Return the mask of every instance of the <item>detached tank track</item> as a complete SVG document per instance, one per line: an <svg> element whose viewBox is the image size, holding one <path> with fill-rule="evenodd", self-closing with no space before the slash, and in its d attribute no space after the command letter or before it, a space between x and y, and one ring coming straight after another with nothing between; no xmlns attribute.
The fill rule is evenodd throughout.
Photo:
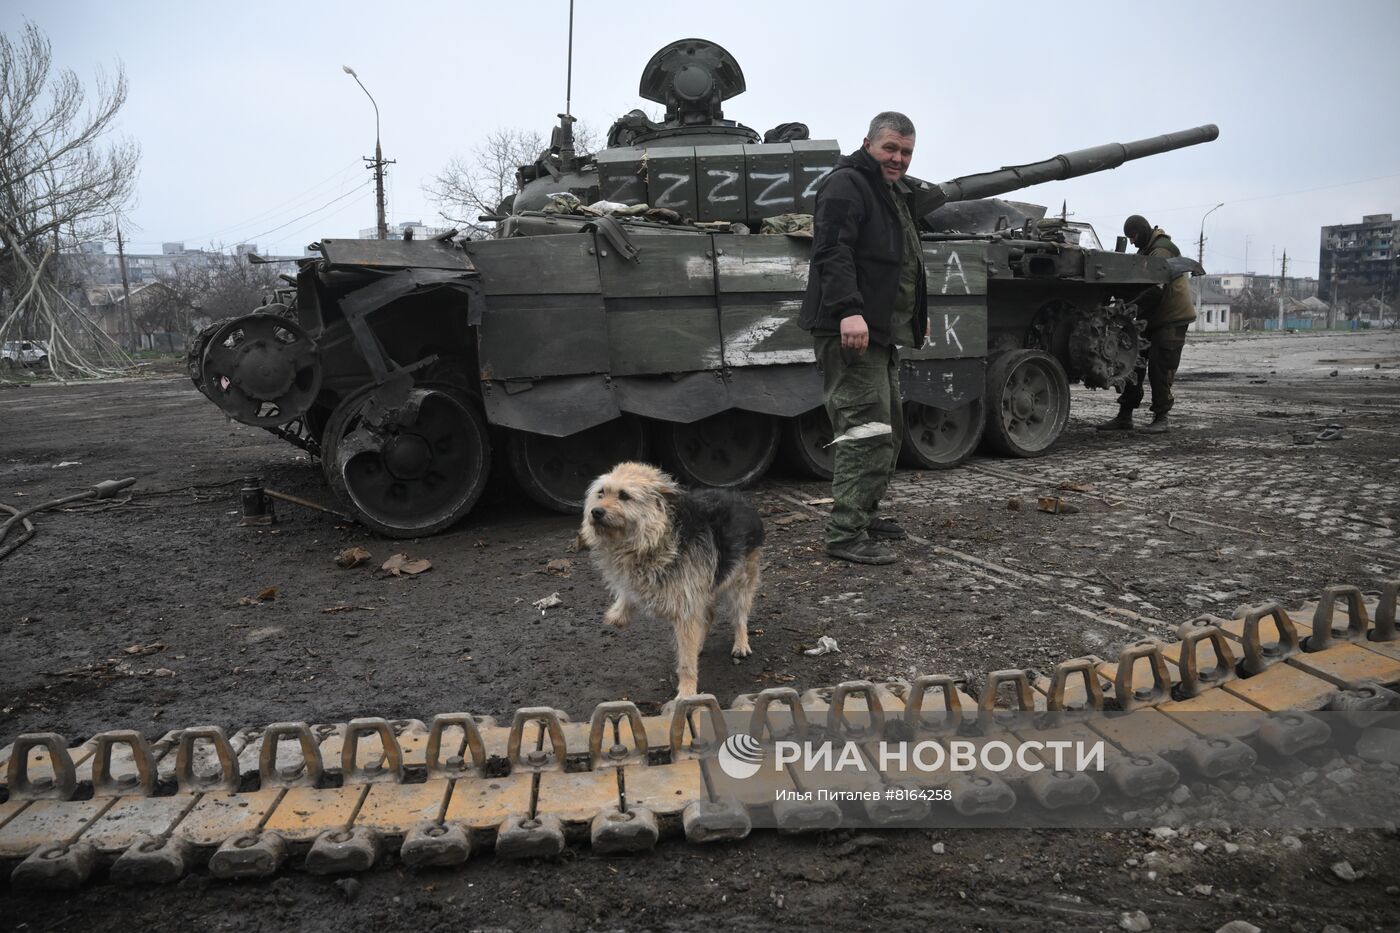
<svg viewBox="0 0 1400 933"><path fill-rule="evenodd" d="M735 698L728 711L748 721L747 733L724 743L725 715L712 695L684 698L666 715L645 716L630 702L601 703L586 724L550 708L520 708L508 726L468 713L443 714L424 721L365 718L339 724L280 723L227 735L215 725L171 731L152 742L134 731L103 732L72 748L56 733L25 734L0 752L7 769L0 815L0 855L16 888L71 888L102 872L122 883L171 882L200 867L219 878L267 877L287 865L322 874L364 871L391 857L412 868L458 865L485 849L507 858L555 856L571 841L587 840L601 853L645 851L672 834L693 843L745 838L757 823L793 833L852 825L945 827L1008 811L1020 799L1043 811L1081 812L1096 801L1112 815L1119 802L1159 798L1187 777L1207 781L1248 771L1261 753L1287 757L1329 740L1330 721L1361 729L1381 711L1400 709L1400 647L1395 624L1400 581L1389 581L1374 598L1355 587L1329 587L1316 602L1289 613L1276 602L1241 608L1231 620L1203 616L1181 625L1178 642L1138 641L1124 647L1115 665L1092 656L1063 662L1047 675L1019 669L990 672L976 701L956 678L938 675L878 683L863 680L805 692L780 687ZM721 750L770 755L784 726L813 742L859 743L869 756L876 740L969 744L1029 744L1029 729L1086 737L1106 748L1103 770L1054 771L1041 745L1039 768L953 775L912 772L885 761L848 787L859 793L841 800L783 800L774 790L797 789L790 771L779 771L757 787L731 777ZM1217 733L1200 728L1199 713L1233 716L1236 726ZM948 808L929 807L930 790L948 788ZM1337 601L1346 605L1346 629L1333 627ZM1260 637L1261 623L1274 627L1274 643ZM1214 665L1201 665L1202 646L1210 647ZM1006 723L1007 710L1020 712L1019 725Z"/></svg>

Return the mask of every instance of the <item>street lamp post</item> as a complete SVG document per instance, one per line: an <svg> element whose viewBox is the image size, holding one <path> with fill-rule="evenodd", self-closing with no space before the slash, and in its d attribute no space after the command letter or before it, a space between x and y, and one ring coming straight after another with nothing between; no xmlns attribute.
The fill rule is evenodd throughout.
<svg viewBox="0 0 1400 933"><path fill-rule="evenodd" d="M1203 265L1204 235L1204 224L1209 215L1220 208L1224 206L1224 202L1222 202L1206 212L1201 221L1200 232L1198 240L1198 262Z"/></svg>
<svg viewBox="0 0 1400 933"><path fill-rule="evenodd" d="M1223 201L1205 213L1202 218L1198 240L1198 262L1203 268L1204 256L1204 224L1209 215L1225 205ZM1197 287L1196 304L1201 305L1203 298L1203 281L1197 281Z"/></svg>
<svg viewBox="0 0 1400 933"><path fill-rule="evenodd" d="M355 80L370 100L374 108L376 121L376 134L375 155L373 161L375 173L377 213L377 238L381 240L387 239L387 226L385 212L385 199L383 179L385 162L382 157L380 141L380 121L377 103L358 77L357 73L349 65L343 65L343 70Z"/></svg>

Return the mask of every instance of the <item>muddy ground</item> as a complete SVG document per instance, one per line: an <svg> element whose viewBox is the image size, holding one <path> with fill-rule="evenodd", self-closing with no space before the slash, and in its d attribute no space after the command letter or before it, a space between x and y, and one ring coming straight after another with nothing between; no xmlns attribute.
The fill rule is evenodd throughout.
<svg viewBox="0 0 1400 933"><path fill-rule="evenodd" d="M22 508L115 477L138 477L131 499L38 516L38 535L0 564L0 746L24 731L56 731L74 739L102 729L135 728L151 734L208 721L232 728L283 720L336 721L359 715L424 718L456 709L503 716L522 705L554 705L582 718L601 701L628 697L653 710L673 693L668 631L652 623L621 633L599 626L606 592L585 556L570 552L576 520L544 512L496 482L473 514L451 533L393 543L323 514L278 504L281 523L267 530L238 527L240 477L259 473L271 488L330 503L316 462L266 432L226 421L178 375L108 382L0 388L0 501ZM1098 435L1090 427L1114 411L1113 396L1076 389L1069 428L1053 453L1036 460L977 459L948 473L900 472L888 509L913 533L897 565L870 569L828 560L820 550L822 484L777 469L751 492L768 519L769 541L749 660L732 664L722 633L707 642L699 682L722 699L771 685L816 686L867 677L980 673L1114 650L1141 634L1167 635L1185 618L1273 598L1296 604L1341 581L1369 586L1400 573L1400 336L1390 333L1203 338L1188 346L1170 436ZM0 927L19 929L422 929L741 928L1118 928L1121 912L1143 910L1155 928L1212 930L1237 918L1267 929L1379 928L1400 926L1400 839L1392 832L1269 832L1216 829L1161 842L1140 831L837 832L798 839L762 832L739 844L703 848L669 840L647 857L603 858L577 847L556 863L520 864L480 857L459 870L418 875L382 867L346 885L292 871L266 883L223 884L198 874L169 889L124 889L102 881L64 898L24 896L0 886ZM373 569L398 550L433 563L421 576L396 578ZM343 571L332 558L352 544L373 552L371 565ZM1079 511L1056 516L1036 510L1036 496L1062 495ZM839 640L840 653L812 659L801 652L826 634ZM1298 444L1334 422L1345 426L1341 440ZM1151 850L1171 857L1172 871L1144 871ZM1329 867L1345 858L1362 876L1345 883ZM563 605L543 613L530 604L557 592ZM126 655L129 645L159 645L148 654Z"/></svg>

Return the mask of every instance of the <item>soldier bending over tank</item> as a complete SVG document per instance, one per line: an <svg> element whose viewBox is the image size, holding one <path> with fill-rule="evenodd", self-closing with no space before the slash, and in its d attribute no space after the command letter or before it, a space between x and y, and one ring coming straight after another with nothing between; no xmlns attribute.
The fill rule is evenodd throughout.
<svg viewBox="0 0 1400 933"><path fill-rule="evenodd" d="M1096 427L1101 431L1132 430L1133 412L1142 402L1144 375L1151 386L1153 421L1141 430L1145 433L1159 434L1169 431L1169 412L1175 403L1172 388L1190 323L1197 319L1188 284L1188 274L1176 276L1164 290L1160 301L1149 314L1144 336L1150 345L1140 353L1138 364L1138 380L1124 388L1119 400L1120 412L1112 419ZM1132 215L1124 222L1124 232L1142 254L1167 258L1181 256L1180 250L1162 229L1154 227L1141 215Z"/></svg>

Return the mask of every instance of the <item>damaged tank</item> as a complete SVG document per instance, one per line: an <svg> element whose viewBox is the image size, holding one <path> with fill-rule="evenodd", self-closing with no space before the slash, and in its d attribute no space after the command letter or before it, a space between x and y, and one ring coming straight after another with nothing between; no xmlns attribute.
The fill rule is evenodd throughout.
<svg viewBox="0 0 1400 933"><path fill-rule="evenodd" d="M661 123L633 110L610 127L606 148L589 156L574 151L571 116L562 114L548 150L518 173L519 190L497 213L493 238L402 241L323 239L301 263L293 285L248 315L211 325L189 347L189 372L198 389L235 420L265 428L320 456L327 482L358 519L379 533L398 538L431 534L459 521L479 499L493 470L506 472L532 500L562 512L578 510L588 481L621 459L658 459L687 484L735 488L764 475L782 447L793 464L816 477L830 477L830 439L810 337L795 324L805 289L816 188L842 152L835 140L812 140L805 125L790 122L761 134L724 116L720 104L746 89L738 62L714 42L689 38L660 49L643 70L640 95L667 108ZM902 352L907 464L929 468L956 466L982 443L1005 454L1034 457L1050 448L1067 423L1070 381L1117 389L1137 378L1138 315L1174 276L1202 270L1189 259L1163 260L1102 249L1088 226L1045 216L1046 209L997 197L1045 181L1075 177L1217 137L1214 125L1125 144L1110 144L937 184L914 179L933 331L926 346Z"/></svg>

